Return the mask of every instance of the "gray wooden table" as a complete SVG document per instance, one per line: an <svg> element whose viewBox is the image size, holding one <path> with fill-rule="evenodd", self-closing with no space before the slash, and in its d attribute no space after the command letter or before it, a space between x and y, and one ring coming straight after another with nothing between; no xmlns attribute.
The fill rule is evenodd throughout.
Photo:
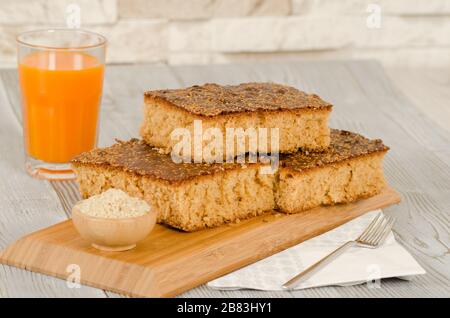
<svg viewBox="0 0 450 318"><path fill-rule="evenodd" d="M335 105L331 120L332 127L356 131L373 138L381 138L392 148L384 163L388 182L402 194L403 201L400 205L388 208L385 212L398 218L394 230L397 238L426 270L427 274L408 281L393 279L383 280L380 289L370 289L365 285L346 287L329 287L290 292L230 291L216 291L202 286L181 295L187 297L445 297L450 297L449 217L450 213L450 130L444 126L450 125L448 100L425 99L426 92L417 93L426 86L411 84L416 101L434 101L429 105L422 103L418 108L391 82L379 64L372 62L290 62L257 64L173 67L136 65L130 66L111 66L107 68L101 120L100 146L111 144L115 138L125 139L138 136L138 125L141 119L142 92L148 89L181 87L205 82L232 83L251 81L273 81L289 84L310 92L315 92ZM0 70L0 248L4 248L18 238L33 231L67 219L70 214L70 206L79 198L74 182L50 182L31 179L23 170L22 124L16 70ZM84 286L78 289L68 289L65 281L7 266L0 266L0 297L114 297L119 295ZM429 83L430 89L448 95L450 84L446 77L435 85ZM405 82L409 82L397 72L398 77Z"/></svg>

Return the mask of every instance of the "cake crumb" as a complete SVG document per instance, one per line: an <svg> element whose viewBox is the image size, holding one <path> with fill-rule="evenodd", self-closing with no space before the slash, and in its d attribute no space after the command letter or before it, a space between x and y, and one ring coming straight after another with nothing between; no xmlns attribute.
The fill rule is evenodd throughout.
<svg viewBox="0 0 450 318"><path fill-rule="evenodd" d="M146 201L130 196L122 190L112 188L100 194L92 196L78 203L76 206L80 212L93 217L118 219L121 218L137 217L149 213L151 209Z"/></svg>

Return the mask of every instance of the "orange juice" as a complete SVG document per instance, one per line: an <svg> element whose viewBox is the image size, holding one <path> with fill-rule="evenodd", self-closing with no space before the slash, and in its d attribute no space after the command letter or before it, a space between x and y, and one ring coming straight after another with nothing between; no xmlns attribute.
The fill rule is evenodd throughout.
<svg viewBox="0 0 450 318"><path fill-rule="evenodd" d="M24 137L27 154L36 159L52 163L68 163L76 154L95 148L97 136L97 127L102 90L104 67L95 57L84 53L57 51L38 51L29 54L22 58L18 66L20 83L22 92Z"/></svg>

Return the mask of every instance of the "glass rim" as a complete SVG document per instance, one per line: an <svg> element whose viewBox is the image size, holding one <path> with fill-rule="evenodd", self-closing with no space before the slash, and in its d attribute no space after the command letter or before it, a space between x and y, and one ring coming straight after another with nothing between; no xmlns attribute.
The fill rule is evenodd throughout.
<svg viewBox="0 0 450 318"><path fill-rule="evenodd" d="M41 49L58 50L79 50L95 48L101 47L106 45L107 41L106 37L98 33L82 29L62 28L51 28L47 29L40 29L22 32L16 36L16 42L21 45L33 48ZM95 44L88 45L70 46L52 46L35 44L29 43L21 38L28 35L43 33L48 33L59 32L57 31L71 32L76 33L80 33L98 37L100 39L99 43Z"/></svg>

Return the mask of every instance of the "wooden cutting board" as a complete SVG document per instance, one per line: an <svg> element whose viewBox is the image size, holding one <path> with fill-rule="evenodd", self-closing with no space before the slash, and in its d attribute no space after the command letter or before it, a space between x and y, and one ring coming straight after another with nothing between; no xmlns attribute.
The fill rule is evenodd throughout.
<svg viewBox="0 0 450 318"><path fill-rule="evenodd" d="M235 224L191 233L186 233L157 225L150 235L134 249L126 252L101 252L92 247L78 235L70 220L49 227L25 236L0 253L0 263L6 264L29 270L67 279L69 266L73 264L79 265L81 283L103 289L131 296L162 297L173 296L278 252L336 227L371 210L388 206L400 202L400 197L393 189L387 188L380 194L374 197L349 204L317 208L300 214L288 215L273 212Z"/></svg>

